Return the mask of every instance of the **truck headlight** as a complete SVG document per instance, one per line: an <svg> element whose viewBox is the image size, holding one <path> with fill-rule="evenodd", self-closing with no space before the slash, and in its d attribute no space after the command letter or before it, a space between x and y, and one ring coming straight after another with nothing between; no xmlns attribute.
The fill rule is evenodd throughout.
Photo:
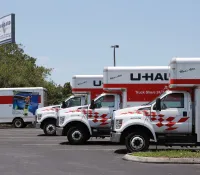
<svg viewBox="0 0 200 175"><path fill-rule="evenodd" d="M65 120L65 116L61 116L59 117L60 125L62 125L63 124Z"/></svg>
<svg viewBox="0 0 200 175"><path fill-rule="evenodd" d="M115 124L116 129L120 129L122 125L123 119L117 119L116 122L116 126Z"/></svg>
<svg viewBox="0 0 200 175"><path fill-rule="evenodd" d="M37 116L37 120L41 120L42 116L42 114L38 114Z"/></svg>

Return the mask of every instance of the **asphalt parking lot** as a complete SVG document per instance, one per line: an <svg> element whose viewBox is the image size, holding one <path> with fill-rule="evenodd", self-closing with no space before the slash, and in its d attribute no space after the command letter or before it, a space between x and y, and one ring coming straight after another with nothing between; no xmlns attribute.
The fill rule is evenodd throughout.
<svg viewBox="0 0 200 175"><path fill-rule="evenodd" d="M110 145L108 139L93 139L89 141L87 145L77 146L67 145L66 137L54 136L44 136L42 130L31 128L26 129L0 129L1 134L0 137L0 175L35 175L39 174L46 175L114 175L142 175L146 174L159 175L169 175L186 174L195 175L200 174L200 165L175 165L153 164L135 163L122 160L122 157L126 152L124 145Z"/></svg>

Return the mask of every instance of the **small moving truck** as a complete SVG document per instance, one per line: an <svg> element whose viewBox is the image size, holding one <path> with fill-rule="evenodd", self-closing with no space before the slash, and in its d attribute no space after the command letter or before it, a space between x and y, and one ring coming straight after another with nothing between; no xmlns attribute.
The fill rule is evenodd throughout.
<svg viewBox="0 0 200 175"><path fill-rule="evenodd" d="M148 149L150 144L150 139L155 145L174 146L200 146L200 74L200 58L173 58L169 64L169 84L168 89L146 106L135 109L131 108L122 109L114 112L111 123L111 142L119 142L124 139L128 152L140 151L144 151Z"/></svg>
<svg viewBox="0 0 200 175"><path fill-rule="evenodd" d="M34 123L36 110L47 105L47 91L45 88L41 87L24 87L22 88L0 88L0 112L1 110L0 117L0 123L3 124L12 124L16 128L21 128L26 127L27 123L28 124Z"/></svg>
<svg viewBox="0 0 200 175"><path fill-rule="evenodd" d="M73 95L68 98L60 104L58 105L52 106L48 106L43 108L39 108L36 112L36 120L35 124L37 129L42 129L47 136L56 135L56 126L57 112L62 109L76 109L80 106L82 106L86 105L91 102L91 100L103 92L103 75L74 75L72 78L72 91Z"/></svg>

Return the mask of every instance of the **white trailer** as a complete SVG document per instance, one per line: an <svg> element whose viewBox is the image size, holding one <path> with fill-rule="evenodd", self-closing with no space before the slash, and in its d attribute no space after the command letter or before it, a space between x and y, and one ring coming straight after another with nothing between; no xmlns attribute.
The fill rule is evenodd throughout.
<svg viewBox="0 0 200 175"><path fill-rule="evenodd" d="M83 143L91 137L109 137L110 135L111 118L113 114L113 111L126 107L129 107L137 105L146 103L152 100L162 92L168 83L168 66L147 66L145 67L108 67L104 68L103 81L103 87L105 92L93 100L88 106L89 107L84 106L74 110L69 110L63 109L58 112L57 128L56 129L57 135L63 135L65 132L71 144L79 144Z"/></svg>
<svg viewBox="0 0 200 175"><path fill-rule="evenodd" d="M126 109L114 112L112 120L111 142L119 142L124 139L128 152L147 150L150 143L150 138L156 145L175 146L200 146L200 118L199 120L200 112L200 72L200 58L173 58L169 65L170 78L169 76L169 88L162 94L146 106L142 108L135 108L135 110L131 109Z"/></svg>
<svg viewBox="0 0 200 175"><path fill-rule="evenodd" d="M47 91L45 88L41 87L20 87L16 88L0 88L0 112L1 110L0 117L0 123L3 124L13 124L15 128L21 128L26 127L27 123L28 124L34 123L35 117L35 113L37 109L46 106L47 102Z"/></svg>
<svg viewBox="0 0 200 175"><path fill-rule="evenodd" d="M84 106L91 102L92 99L103 92L103 75L74 75L72 78L72 91L73 95L72 95L60 104L52 106L48 106L43 108L38 109L36 112L36 118L35 125L37 129L42 129L46 135L55 135L56 133L56 126L57 112L62 109L76 109L80 107L80 106Z"/></svg>

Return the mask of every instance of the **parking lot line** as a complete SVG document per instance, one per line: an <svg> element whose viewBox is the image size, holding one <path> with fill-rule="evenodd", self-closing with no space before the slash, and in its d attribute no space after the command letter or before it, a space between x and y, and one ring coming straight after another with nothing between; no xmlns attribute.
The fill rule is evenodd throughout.
<svg viewBox="0 0 200 175"><path fill-rule="evenodd" d="M32 137L27 136L23 136L21 137L0 137L0 139L12 139L17 138L15 139L22 138L27 138L25 139L29 138L31 139L34 138L40 138L36 136L30 136Z"/></svg>
<svg viewBox="0 0 200 175"><path fill-rule="evenodd" d="M24 146L32 146L30 145L35 146L44 146L42 145L47 146L49 145L50 146L55 145L59 145L59 143L55 144L49 143L45 144L21 144Z"/></svg>
<svg viewBox="0 0 200 175"><path fill-rule="evenodd" d="M17 139L13 140L5 139L0 139L0 142L6 142L4 141L9 142L18 142L23 141L23 142L28 140L26 139L19 139L21 140ZM44 142L58 142L59 143L63 141L59 140L41 140L37 139L39 140L35 140L32 142L38 141L36 142L41 142L39 141ZM30 141L29 140L29 142L30 142Z"/></svg>
<svg viewBox="0 0 200 175"><path fill-rule="evenodd" d="M111 149L100 148L94 149L96 148L75 148L77 149L73 148L67 148L65 149L54 149L52 150L63 151L61 150L66 151L114 151L117 149L115 148L116 149L112 149L110 148Z"/></svg>

